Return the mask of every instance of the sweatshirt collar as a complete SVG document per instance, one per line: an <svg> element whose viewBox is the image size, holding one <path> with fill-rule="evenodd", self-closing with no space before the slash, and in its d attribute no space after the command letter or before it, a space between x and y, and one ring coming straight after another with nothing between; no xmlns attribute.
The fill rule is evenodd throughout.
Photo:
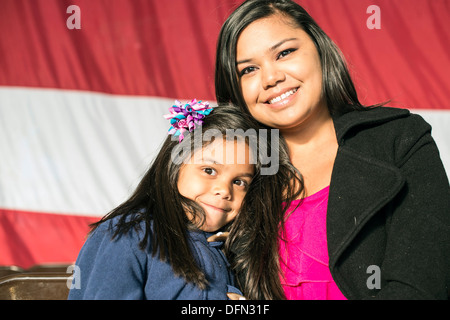
<svg viewBox="0 0 450 320"><path fill-rule="evenodd" d="M201 243L210 245L215 247L220 246L222 246L224 242L220 241L208 242L208 238L218 233L216 232L209 232L203 231L199 229L189 230L189 234L192 240L201 242Z"/></svg>

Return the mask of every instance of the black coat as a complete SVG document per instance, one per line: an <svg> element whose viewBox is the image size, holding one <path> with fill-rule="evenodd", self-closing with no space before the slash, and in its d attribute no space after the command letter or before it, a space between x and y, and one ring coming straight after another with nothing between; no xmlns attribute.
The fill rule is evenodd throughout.
<svg viewBox="0 0 450 320"><path fill-rule="evenodd" d="M327 235L330 271L340 290L348 299L447 299L450 282L450 186L438 150L431 136L431 127L420 116L412 114L406 109L379 107L366 111L355 111L333 118L339 145L331 179L327 219Z"/></svg>

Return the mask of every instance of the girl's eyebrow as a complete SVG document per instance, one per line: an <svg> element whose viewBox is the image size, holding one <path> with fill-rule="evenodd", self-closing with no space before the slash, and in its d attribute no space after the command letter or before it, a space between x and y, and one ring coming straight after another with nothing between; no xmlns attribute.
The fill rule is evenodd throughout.
<svg viewBox="0 0 450 320"><path fill-rule="evenodd" d="M222 163L218 162L214 159L210 158L206 157L208 158L202 158L202 161L206 163L209 163L219 165L223 165ZM246 177L253 178L254 176L255 175L249 172L243 172L236 175L239 177Z"/></svg>
<svg viewBox="0 0 450 320"><path fill-rule="evenodd" d="M203 156L200 160L206 163L208 163L221 165L223 164L219 162L215 159L206 157L207 158L203 158Z"/></svg>
<svg viewBox="0 0 450 320"><path fill-rule="evenodd" d="M244 173L241 174L237 176L241 177L247 177L252 178L256 175L246 172Z"/></svg>
<svg viewBox="0 0 450 320"><path fill-rule="evenodd" d="M276 50L279 47L286 42L294 40L297 40L297 38L293 37L295 38L290 38L284 39L274 45L268 49L268 52L272 52ZM245 63L251 62L252 59L243 59L245 60L240 60L236 62L236 65L240 64Z"/></svg>

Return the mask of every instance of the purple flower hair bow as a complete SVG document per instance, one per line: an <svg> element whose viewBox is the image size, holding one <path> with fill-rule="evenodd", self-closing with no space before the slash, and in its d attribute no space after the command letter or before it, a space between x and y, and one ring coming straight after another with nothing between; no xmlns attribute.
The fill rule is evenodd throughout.
<svg viewBox="0 0 450 320"><path fill-rule="evenodd" d="M202 125L205 117L214 109L209 106L208 102L197 101L195 98L191 102L183 104L180 101L176 100L174 105L169 108L170 113L163 116L170 121L171 128L170 126L168 133L169 134L179 137L179 143L184 139L184 132L188 131L191 132L196 128L196 125Z"/></svg>

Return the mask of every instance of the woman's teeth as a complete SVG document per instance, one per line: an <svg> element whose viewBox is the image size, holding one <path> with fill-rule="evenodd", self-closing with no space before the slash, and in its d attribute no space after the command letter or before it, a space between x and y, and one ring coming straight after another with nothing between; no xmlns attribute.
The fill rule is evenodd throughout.
<svg viewBox="0 0 450 320"><path fill-rule="evenodd" d="M276 103L295 93L297 90L297 88L296 88L284 93L283 94L268 101L270 105L271 104Z"/></svg>

